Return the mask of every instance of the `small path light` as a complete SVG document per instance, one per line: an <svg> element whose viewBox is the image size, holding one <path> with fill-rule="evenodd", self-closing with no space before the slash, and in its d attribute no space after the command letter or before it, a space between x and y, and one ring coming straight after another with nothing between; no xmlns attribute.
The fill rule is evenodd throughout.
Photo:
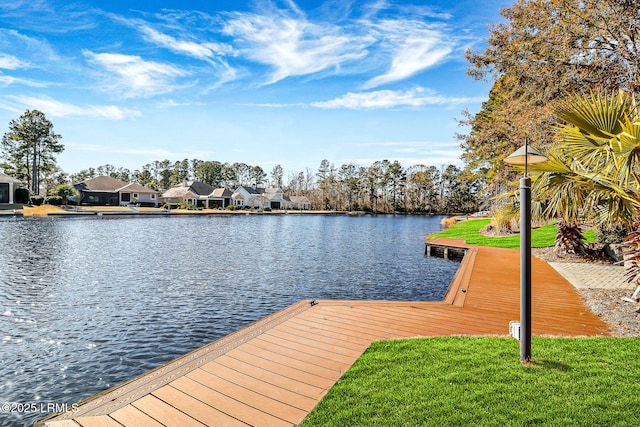
<svg viewBox="0 0 640 427"><path fill-rule="evenodd" d="M525 139L525 145L504 159L505 163L516 165L524 165L524 175L520 180L520 298L520 361L528 364L531 360L531 281L531 180L528 176L527 168L529 164L544 162L549 159L539 152L529 147L527 139Z"/></svg>

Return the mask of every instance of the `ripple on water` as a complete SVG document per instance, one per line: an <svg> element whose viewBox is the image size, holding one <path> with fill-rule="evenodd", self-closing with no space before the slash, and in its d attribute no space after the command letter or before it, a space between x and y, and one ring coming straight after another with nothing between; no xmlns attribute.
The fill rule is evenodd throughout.
<svg viewBox="0 0 640 427"><path fill-rule="evenodd" d="M439 217L319 217L290 215L189 218L11 221L1 223L0 241L6 242L0 254L0 325L2 332L3 362L0 366L0 401L74 403L190 351L302 299L360 299L440 300L457 267L457 263L424 257L424 235L440 230ZM6 421L0 425L31 424L36 415Z"/></svg>

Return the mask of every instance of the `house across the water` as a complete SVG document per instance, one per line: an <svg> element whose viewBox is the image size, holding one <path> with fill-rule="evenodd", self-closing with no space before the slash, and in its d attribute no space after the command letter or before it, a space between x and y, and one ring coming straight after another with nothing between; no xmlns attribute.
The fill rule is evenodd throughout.
<svg viewBox="0 0 640 427"><path fill-rule="evenodd" d="M12 204L17 203L15 195L17 189L22 185L21 181L6 174L0 173L0 204Z"/></svg>
<svg viewBox="0 0 640 427"><path fill-rule="evenodd" d="M234 191L224 188L214 188L202 181L186 181L164 192L159 198L160 204L179 205L190 205L197 208L212 209L218 208L223 209L229 206L254 208L259 209L269 208L274 209L311 209L310 200L303 196L296 196L295 203L279 188L265 188L241 186Z"/></svg>
<svg viewBox="0 0 640 427"><path fill-rule="evenodd" d="M77 201L78 205L103 206L120 206L132 204L139 206L158 207L158 191L148 188L136 183L129 183L107 176L101 176L86 180L74 185L79 194Z"/></svg>

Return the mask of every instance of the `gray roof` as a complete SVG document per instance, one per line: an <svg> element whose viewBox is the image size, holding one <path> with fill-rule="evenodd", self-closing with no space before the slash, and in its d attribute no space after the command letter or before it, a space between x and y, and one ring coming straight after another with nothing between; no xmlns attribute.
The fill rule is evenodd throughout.
<svg viewBox="0 0 640 427"><path fill-rule="evenodd" d="M175 187L171 188L163 193L162 192L161 198L183 198L187 196L190 192L193 196L197 196L196 194L191 191L189 187L181 186L177 186L179 187ZM191 196L188 197L191 198Z"/></svg>
<svg viewBox="0 0 640 427"><path fill-rule="evenodd" d="M220 198L231 197L233 193L231 190L224 188L217 188L213 190L213 191L209 196L209 197L216 198Z"/></svg>
<svg viewBox="0 0 640 427"><path fill-rule="evenodd" d="M80 191L107 192L117 192L121 188L127 185L127 183L123 181L113 178L109 176L98 176L100 177L91 178L74 185L74 189L75 188Z"/></svg>
<svg viewBox="0 0 640 427"><path fill-rule="evenodd" d="M204 182L200 181L192 181L187 183L192 192L196 193L197 195L206 196L207 196L212 193L214 189L213 188L212 186Z"/></svg>
<svg viewBox="0 0 640 427"><path fill-rule="evenodd" d="M85 192L89 191L94 192L112 192L112 193L124 191L128 192L145 193L157 193L157 191L143 186L136 183L128 183L118 179L108 176L100 176L86 180L74 185L75 189Z"/></svg>
<svg viewBox="0 0 640 427"><path fill-rule="evenodd" d="M256 188L249 186L242 186L239 188L242 188L250 194L260 194L264 192L264 189L260 188ZM260 191L261 190L263 191Z"/></svg>

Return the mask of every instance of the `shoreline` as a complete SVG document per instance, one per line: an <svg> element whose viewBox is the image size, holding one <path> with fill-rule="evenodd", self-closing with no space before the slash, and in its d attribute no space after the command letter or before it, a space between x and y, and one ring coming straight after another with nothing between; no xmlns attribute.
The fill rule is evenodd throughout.
<svg viewBox="0 0 640 427"><path fill-rule="evenodd" d="M328 216L335 215L353 216L378 215L436 216L445 216L449 214L423 213L394 213L359 211L311 210L275 210L241 209L236 210L216 209L173 209L118 206L69 206L61 207L52 205L30 206L25 205L20 209L0 209L0 216L28 217L111 217L156 216L169 216L216 215L226 216L235 215L324 215Z"/></svg>

